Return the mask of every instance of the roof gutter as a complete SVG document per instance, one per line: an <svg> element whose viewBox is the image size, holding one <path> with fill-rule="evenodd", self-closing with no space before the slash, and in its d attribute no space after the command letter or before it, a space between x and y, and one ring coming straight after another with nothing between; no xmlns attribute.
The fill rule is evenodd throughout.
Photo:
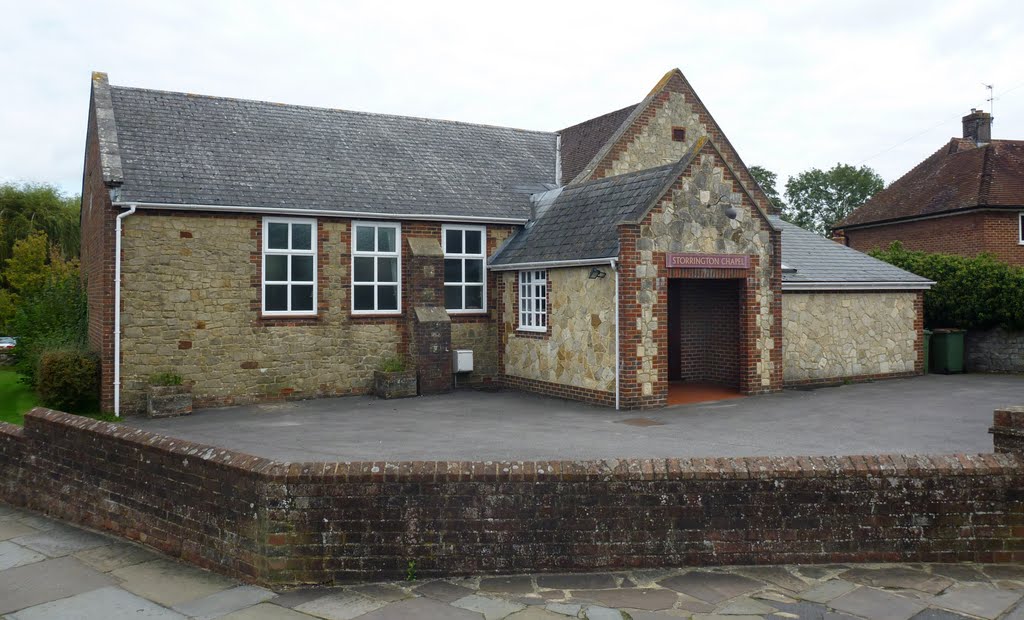
<svg viewBox="0 0 1024 620"><path fill-rule="evenodd" d="M324 210L228 205L183 204L169 203L153 203L130 201L116 201L113 206L121 208L160 210L187 210L234 213L253 213L273 215L294 215L310 217L322 216L364 219L463 222L524 225L529 219L525 218L507 218L475 216L417 214L413 215L336 210Z"/></svg>
<svg viewBox="0 0 1024 620"><path fill-rule="evenodd" d="M568 267L602 265L610 265L614 267L617 258L613 257L606 257L602 258L580 259L575 260L547 261L508 264L502 265L489 265L487 270L494 271L506 271Z"/></svg>
<svg viewBox="0 0 1024 620"><path fill-rule="evenodd" d="M864 290L868 291L889 290L928 290L936 283L932 281L910 282L861 282L839 281L823 281L821 282L783 282L782 288L783 292L802 291L853 291Z"/></svg>

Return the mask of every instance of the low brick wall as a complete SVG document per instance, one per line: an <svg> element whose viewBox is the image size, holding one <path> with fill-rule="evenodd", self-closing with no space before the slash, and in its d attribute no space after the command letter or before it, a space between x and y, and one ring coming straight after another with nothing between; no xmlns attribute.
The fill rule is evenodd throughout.
<svg viewBox="0 0 1024 620"><path fill-rule="evenodd" d="M1024 373L1024 331L1010 331L1000 328L988 330L971 330L967 332L965 345L966 369L971 372Z"/></svg>
<svg viewBox="0 0 1024 620"><path fill-rule="evenodd" d="M532 571L572 571L648 566L879 561L1024 561L1024 460L1016 454L674 459L532 462L279 463L38 408L27 415L24 429L0 424L0 499L142 542L205 567L267 585L340 582L368 578L400 577L412 560L421 576Z"/></svg>
<svg viewBox="0 0 1024 620"><path fill-rule="evenodd" d="M24 428L0 422L0 499L99 530L105 530L147 544L165 553L217 571L261 582L266 572L265 550L261 504L265 501L266 479L260 474L274 464L268 460L178 440L88 418L38 408L26 415Z"/></svg>

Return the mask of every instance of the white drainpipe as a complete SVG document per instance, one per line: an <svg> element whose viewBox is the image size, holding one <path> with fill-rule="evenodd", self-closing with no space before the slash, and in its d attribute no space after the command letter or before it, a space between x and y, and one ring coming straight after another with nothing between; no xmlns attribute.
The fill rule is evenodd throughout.
<svg viewBox="0 0 1024 620"><path fill-rule="evenodd" d="M115 275L114 290L115 294L114 303L114 351L113 355L114 361L114 411L115 417L120 417L120 341L121 323L120 319L121 309L121 257L122 235L122 220L135 213L136 207L132 205L128 211L121 213L116 217L115 230Z"/></svg>
<svg viewBox="0 0 1024 620"><path fill-rule="evenodd" d="M619 320L619 278L618 261L614 257L611 261L611 267L614 273L615 280L614 307L615 343L615 409L620 411L620 366L619 341L620 337Z"/></svg>

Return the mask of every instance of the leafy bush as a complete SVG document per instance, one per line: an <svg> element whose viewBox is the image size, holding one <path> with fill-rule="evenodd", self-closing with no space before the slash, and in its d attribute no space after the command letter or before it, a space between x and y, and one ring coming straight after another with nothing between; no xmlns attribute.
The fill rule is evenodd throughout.
<svg viewBox="0 0 1024 620"><path fill-rule="evenodd" d="M383 361L380 368L382 372L404 372L406 368L405 362L400 358L396 357L392 357Z"/></svg>
<svg viewBox="0 0 1024 620"><path fill-rule="evenodd" d="M95 354L79 349L53 349L43 351L39 357L39 365L36 376L38 394L42 405L52 408L70 412L79 412L95 407L98 400L99 363Z"/></svg>
<svg viewBox="0 0 1024 620"><path fill-rule="evenodd" d="M932 289L926 292L924 300L925 324L929 328L952 327L971 329L985 329L1000 327L1012 330L1024 330L1024 268L1009 266L986 254L971 258L954 255L936 254L907 250L898 242L894 242L885 250L875 250L870 253L874 257L936 282Z"/></svg>
<svg viewBox="0 0 1024 620"><path fill-rule="evenodd" d="M82 351L86 349L88 328L87 299L76 274L69 274L61 278L52 280L21 296L11 324L11 334L18 337L18 344L14 351L17 371L24 376L29 384L36 385L36 373L39 367L42 353L49 350L63 350Z"/></svg>
<svg viewBox="0 0 1024 620"><path fill-rule="evenodd" d="M177 386L182 385L183 379L181 376L171 372L155 373L149 377L149 384L153 386Z"/></svg>

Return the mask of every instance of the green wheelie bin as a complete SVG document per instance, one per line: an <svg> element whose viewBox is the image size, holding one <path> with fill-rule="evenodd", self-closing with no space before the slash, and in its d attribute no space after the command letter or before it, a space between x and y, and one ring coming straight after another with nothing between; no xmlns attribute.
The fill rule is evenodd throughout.
<svg viewBox="0 0 1024 620"><path fill-rule="evenodd" d="M957 329L935 329L931 338L930 354L931 372L948 374L964 372L965 330Z"/></svg>

